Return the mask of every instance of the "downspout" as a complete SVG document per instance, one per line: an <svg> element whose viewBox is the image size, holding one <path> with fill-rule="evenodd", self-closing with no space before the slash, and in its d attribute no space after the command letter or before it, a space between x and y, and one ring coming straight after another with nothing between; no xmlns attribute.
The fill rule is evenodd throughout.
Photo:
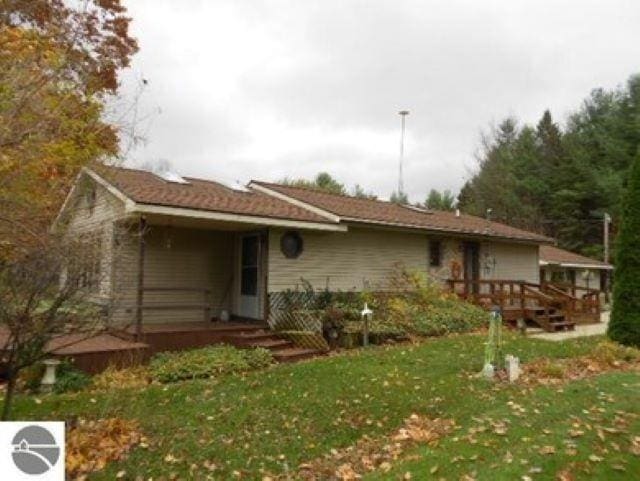
<svg viewBox="0 0 640 481"><path fill-rule="evenodd" d="M145 241L144 236L146 229L146 219L141 216L138 226L138 269L137 290L136 313L135 340L139 342L142 338L143 303L144 291L144 276L145 254Z"/></svg>

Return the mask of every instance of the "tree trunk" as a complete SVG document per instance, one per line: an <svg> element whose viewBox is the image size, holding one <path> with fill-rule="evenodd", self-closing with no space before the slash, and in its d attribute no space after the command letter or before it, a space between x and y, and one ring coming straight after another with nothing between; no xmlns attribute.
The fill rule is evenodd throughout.
<svg viewBox="0 0 640 481"><path fill-rule="evenodd" d="M5 395L1 418L2 421L10 420L9 419L13 397L16 385L17 375L10 371L8 374L8 380Z"/></svg>

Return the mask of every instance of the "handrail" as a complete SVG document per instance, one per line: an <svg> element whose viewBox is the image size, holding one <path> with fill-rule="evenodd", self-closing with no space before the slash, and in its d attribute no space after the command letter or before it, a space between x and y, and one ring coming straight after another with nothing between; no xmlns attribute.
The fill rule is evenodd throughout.
<svg viewBox="0 0 640 481"><path fill-rule="evenodd" d="M551 285L560 289L565 288L570 289L581 290L587 292L591 294L599 294L601 291L598 289L589 287L566 283L552 282L546 281L542 284Z"/></svg>
<svg viewBox="0 0 640 481"><path fill-rule="evenodd" d="M567 320L574 320L575 316L593 318L600 314L600 292L595 289L576 286L573 292L582 290L586 292L579 297L565 291L556 284L544 282L540 284L522 280L488 279L448 279L447 282L452 292L469 301L487 307L487 302L498 306L503 309L507 306L519 306L523 313L528 309L528 300L535 300L544 313L536 317L544 323L550 323L550 310L561 308Z"/></svg>

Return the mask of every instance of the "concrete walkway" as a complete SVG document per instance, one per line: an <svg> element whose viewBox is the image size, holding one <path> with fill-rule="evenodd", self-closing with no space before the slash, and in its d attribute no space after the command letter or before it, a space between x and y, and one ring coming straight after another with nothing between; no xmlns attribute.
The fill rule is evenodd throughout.
<svg viewBox="0 0 640 481"><path fill-rule="evenodd" d="M577 325L573 331L549 332L542 332L529 335L529 337L553 341L562 341L568 339L605 334L608 326L610 311L606 311L601 314L601 322L597 324Z"/></svg>

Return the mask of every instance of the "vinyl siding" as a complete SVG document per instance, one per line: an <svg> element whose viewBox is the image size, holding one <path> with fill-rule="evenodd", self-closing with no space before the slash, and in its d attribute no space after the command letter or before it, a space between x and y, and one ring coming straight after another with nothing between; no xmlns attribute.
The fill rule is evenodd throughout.
<svg viewBox="0 0 640 481"><path fill-rule="evenodd" d="M233 289L232 283L235 234L230 232L171 228L149 225L145 237L145 287L194 288L211 290L209 297L205 299L204 292L144 292L144 304L200 304L209 303L212 307L211 314L217 316L222 308L230 309L233 301ZM68 235L77 235L91 232L101 237L101 274L98 292L94 293L92 300L110 304L113 324L121 325L131 324L135 320L138 274L138 247L137 224L116 222L124 217L124 204L101 186L89 182L83 184L67 207L65 225ZM143 310L143 323L158 322L203 321L204 309L187 308L166 310ZM96 191L95 201L91 209L89 193L92 184Z"/></svg>
<svg viewBox="0 0 640 481"><path fill-rule="evenodd" d="M427 273L438 280L443 281L450 278L453 264L463 265L462 244L464 240L423 234L351 227L347 233L324 233L302 232L304 251L297 259L286 259L280 250L280 239L285 230L271 229L269 238L268 291L274 292L301 287L301 279L308 281L317 289L344 290L358 290L383 286L398 264L409 269ZM539 279L538 254L538 245L525 245L513 243L487 242L480 245L480 275L482 279L505 279L524 280L537 283ZM441 241L442 261L439 267L429 267L429 243L432 239Z"/></svg>
<svg viewBox="0 0 640 481"><path fill-rule="evenodd" d="M539 283L539 274L538 245L519 244L515 243L492 242L490 243L482 243L480 249L480 273L481 279L489 279L522 280L534 283Z"/></svg>
<svg viewBox="0 0 640 481"><path fill-rule="evenodd" d="M144 309L143 314L143 323L204 321L205 317L205 309L191 306L208 304L212 306L211 316L218 316L222 308L230 309L233 298L234 234L229 232L177 228L149 225L145 237L145 251L144 284L146 288L199 289L204 291L145 291L143 303L157 305L164 304L185 305L185 308L159 309ZM117 276L121 296L117 316L118 322L124 324L134 322L137 291L138 239L131 239L118 264L122 266ZM205 297L204 289L208 289L210 293Z"/></svg>
<svg viewBox="0 0 640 481"><path fill-rule="evenodd" d="M280 239L285 230L271 229L269 233L268 290L274 292L300 287L302 279L310 282L315 288L346 291L380 287L394 270L397 264L401 264L410 269L426 270L428 263L428 243L426 235L379 230L355 228L351 228L345 233L321 233L306 231L301 232L305 248L297 259L287 259L280 250Z"/></svg>
<svg viewBox="0 0 640 481"><path fill-rule="evenodd" d="M100 273L97 291L92 294L92 300L102 302L107 302L111 299L112 283L112 260L115 254L113 241L116 231L114 222L124 215L124 206L122 202L102 187L91 181L81 181L73 197L69 199L64 218L61 221L60 228L64 230L66 235L76 236L90 233L97 236L101 254L100 263ZM91 201L91 191L95 191L95 201Z"/></svg>

